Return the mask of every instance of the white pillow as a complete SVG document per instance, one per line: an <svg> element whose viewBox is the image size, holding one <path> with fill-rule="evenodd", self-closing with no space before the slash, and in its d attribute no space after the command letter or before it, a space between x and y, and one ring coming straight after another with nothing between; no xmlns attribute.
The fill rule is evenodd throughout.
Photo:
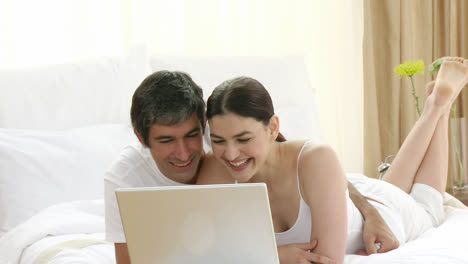
<svg viewBox="0 0 468 264"><path fill-rule="evenodd" d="M0 127L9 128L50 129L58 129L71 128L104 123L129 123L131 99L134 91L142 81L150 72L149 60L144 47L138 47L131 50L127 56L111 58L99 58L91 61L72 64L56 65L25 69L8 69L0 70Z"/></svg>
<svg viewBox="0 0 468 264"><path fill-rule="evenodd" d="M280 127L280 131L284 137L288 140L295 139L306 139L318 142L322 140L322 136L319 122L315 108L313 104L307 106L303 105L299 106L282 107L275 109L275 113L279 118Z"/></svg>
<svg viewBox="0 0 468 264"><path fill-rule="evenodd" d="M263 57L257 56L184 56L164 56L152 55L150 60L152 71L167 70L177 70L187 72L193 79L198 84L203 87L205 100L210 95L213 89L224 81L239 76L246 76L254 78L261 82L268 90L274 100L275 107L291 106L293 104L299 104L308 103L310 99L314 97L314 92L310 84L310 82L304 61L304 57L299 55Z"/></svg>
<svg viewBox="0 0 468 264"><path fill-rule="evenodd" d="M117 158L120 152L126 145L137 142L130 125L118 124L107 124L60 131L32 130L0 129L0 235L26 220L42 209L57 203L85 199L96 199L103 198L103 177L105 172Z"/></svg>
<svg viewBox="0 0 468 264"><path fill-rule="evenodd" d="M322 139L314 95L315 91L311 86L303 55L276 56L174 56L152 55L150 59L152 71L167 70L177 70L186 72L192 77L194 81L202 87L204 92L204 98L207 99L215 87L224 81L239 76L246 76L254 78L261 82L269 92L272 98L276 113L280 118L280 131L288 138L292 139L305 138L316 140Z"/></svg>

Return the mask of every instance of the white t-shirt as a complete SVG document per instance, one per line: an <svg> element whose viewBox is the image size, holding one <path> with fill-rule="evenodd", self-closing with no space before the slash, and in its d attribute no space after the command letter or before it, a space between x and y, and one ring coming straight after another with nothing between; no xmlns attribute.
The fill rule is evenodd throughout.
<svg viewBox="0 0 468 264"><path fill-rule="evenodd" d="M125 243L126 241L121 221L120 214L115 194L115 189L125 187L167 186L184 185L172 180L163 175L157 166L148 148L143 147L140 143L134 145L125 147L118 159L105 174L104 180L105 214L106 236L106 241L117 243Z"/></svg>
<svg viewBox="0 0 468 264"><path fill-rule="evenodd" d="M138 142L133 145L127 146L121 153L117 160L106 173L104 177L105 220L106 232L106 240L110 242L119 243L126 243L126 242L115 192L116 188L138 187L171 186L184 185L184 184L171 180L162 173L157 166L149 150ZM206 125L203 137L203 148L206 153L211 151L211 147L209 135L209 126Z"/></svg>

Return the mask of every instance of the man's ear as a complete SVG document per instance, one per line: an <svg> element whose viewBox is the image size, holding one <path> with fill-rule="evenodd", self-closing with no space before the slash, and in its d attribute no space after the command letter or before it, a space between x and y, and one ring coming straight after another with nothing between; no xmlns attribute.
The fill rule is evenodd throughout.
<svg viewBox="0 0 468 264"><path fill-rule="evenodd" d="M272 137L274 142L278 136L279 132L279 117L275 115L274 115L270 118L269 125L270 134Z"/></svg>
<svg viewBox="0 0 468 264"><path fill-rule="evenodd" d="M146 145L141 135L137 132L135 128L133 130L134 133L137 137L139 141L143 146L148 147L150 147Z"/></svg>

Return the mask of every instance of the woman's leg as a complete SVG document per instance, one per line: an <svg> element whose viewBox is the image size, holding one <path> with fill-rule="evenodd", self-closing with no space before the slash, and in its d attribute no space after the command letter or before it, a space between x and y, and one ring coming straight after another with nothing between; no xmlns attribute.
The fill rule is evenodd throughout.
<svg viewBox="0 0 468 264"><path fill-rule="evenodd" d="M442 66L439 72L434 89L427 99L423 113L405 140L387 173L385 175L384 180L396 186L409 193L411 190L413 183L418 182L427 184L444 193L446 183L448 160L448 118L451 105L458 95L461 90L468 80L468 61L460 58L451 58L446 60Z"/></svg>
<svg viewBox="0 0 468 264"><path fill-rule="evenodd" d="M450 112L447 112L440 118L427 152L415 176L414 183L422 183L431 186L437 190L442 194L445 193L448 171L448 149L449 145L448 126Z"/></svg>

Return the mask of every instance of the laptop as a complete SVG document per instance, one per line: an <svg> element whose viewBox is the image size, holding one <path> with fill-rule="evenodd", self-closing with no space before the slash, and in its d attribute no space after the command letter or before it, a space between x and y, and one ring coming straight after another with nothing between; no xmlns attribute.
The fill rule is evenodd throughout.
<svg viewBox="0 0 468 264"><path fill-rule="evenodd" d="M132 264L156 263L161 264L184 264L188 263L201 264L218 263L231 264L253 264L266 263L279 264L266 183L245 183L243 184L198 185L134 188L120 188L116 190L116 194L130 257Z"/></svg>

